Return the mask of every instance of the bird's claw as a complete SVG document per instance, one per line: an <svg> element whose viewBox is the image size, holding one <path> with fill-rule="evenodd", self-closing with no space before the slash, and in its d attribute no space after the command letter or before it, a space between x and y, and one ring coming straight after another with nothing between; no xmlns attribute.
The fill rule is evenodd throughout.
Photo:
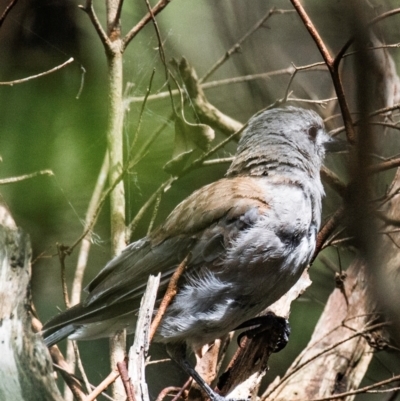
<svg viewBox="0 0 400 401"><path fill-rule="evenodd" d="M259 335L267 336L271 338L271 340L275 339L273 352L279 352L286 346L289 340L290 328L288 320L282 317L276 316L274 313L270 312L268 314L247 320L235 329L250 328L242 333L238 336L238 345L241 346L241 342L244 336L251 339Z"/></svg>

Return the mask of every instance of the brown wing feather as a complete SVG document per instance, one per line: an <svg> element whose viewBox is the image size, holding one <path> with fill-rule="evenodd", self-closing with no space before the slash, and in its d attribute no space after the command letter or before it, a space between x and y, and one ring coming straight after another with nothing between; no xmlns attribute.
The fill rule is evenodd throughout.
<svg viewBox="0 0 400 401"><path fill-rule="evenodd" d="M266 196L260 182L260 177L235 177L233 178L225 178L210 184L196 191L177 206L168 217L164 224L154 231L151 235L151 239L155 245L161 242L167 238L184 235L193 235L203 230L208 227L215 221L228 214L232 218L242 215L248 210L252 208L257 207L260 213L269 208L265 200Z"/></svg>

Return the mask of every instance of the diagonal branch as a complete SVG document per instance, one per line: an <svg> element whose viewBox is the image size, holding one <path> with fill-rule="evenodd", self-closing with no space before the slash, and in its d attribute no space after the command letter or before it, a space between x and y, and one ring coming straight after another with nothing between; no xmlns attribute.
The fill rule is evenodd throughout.
<svg viewBox="0 0 400 401"><path fill-rule="evenodd" d="M6 7L4 11L0 17L0 29L8 14L11 10L16 4L18 0L11 0L9 4Z"/></svg>
<svg viewBox="0 0 400 401"><path fill-rule="evenodd" d="M36 79L46 75L48 75L63 68L74 61L74 58L70 57L68 60L61 64L47 71L42 72L38 74L34 75L24 78L16 80L3 82L0 82L0 86L6 86L4 85L12 86L16 84L24 83L34 79Z"/></svg>
<svg viewBox="0 0 400 401"><path fill-rule="evenodd" d="M273 7L252 27L227 51L225 53L221 58L217 60L214 64L199 81L200 84L207 80L232 54L238 52L242 44L268 20L272 16L275 14L284 14L293 12L293 10L286 10L276 9Z"/></svg>
<svg viewBox="0 0 400 401"><path fill-rule="evenodd" d="M93 4L93 0L86 0L86 2L85 6L77 6L81 9L88 15L104 47L107 54L109 54L111 51L112 46L111 42L103 28L94 10Z"/></svg>
<svg viewBox="0 0 400 401"><path fill-rule="evenodd" d="M351 144L355 143L355 134L350 111L348 106L343 87L340 77L338 67L335 62L335 60L331 55L325 44L311 20L301 4L299 0L290 0L305 25L316 45L329 69L338 99L339 105L342 113L348 139Z"/></svg>
<svg viewBox="0 0 400 401"><path fill-rule="evenodd" d="M160 0L151 10L151 12L149 12L130 30L123 39L122 47L122 51L124 51L131 41L143 28L146 24L152 20L152 15L155 16L165 8L172 0Z"/></svg>

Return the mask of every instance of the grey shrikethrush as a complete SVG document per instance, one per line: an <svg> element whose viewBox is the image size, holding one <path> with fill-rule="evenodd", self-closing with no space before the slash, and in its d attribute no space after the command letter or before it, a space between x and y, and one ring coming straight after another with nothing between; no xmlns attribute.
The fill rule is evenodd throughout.
<svg viewBox="0 0 400 401"><path fill-rule="evenodd" d="M263 111L252 117L244 130L234 159L225 177L196 191L177 206L162 225L143 238L131 244L118 256L111 260L87 287L88 295L84 301L50 320L45 326L42 333L47 344L51 345L66 337L79 340L110 336L118 330L126 328L128 332L134 332L138 308L149 275L161 272L162 277L157 300L162 299L171 275L186 256L190 254L185 274L180 279L178 293L161 321L155 340L169 344L170 352L185 370L193 375L193 371L174 350L188 345L195 351L204 345L224 335L260 313L286 293L297 281L313 255L321 219L321 199L324 193L320 178L320 169L325 153L334 142L325 131L322 119L313 111L292 107ZM204 382L199 384L213 400L221 399Z"/></svg>

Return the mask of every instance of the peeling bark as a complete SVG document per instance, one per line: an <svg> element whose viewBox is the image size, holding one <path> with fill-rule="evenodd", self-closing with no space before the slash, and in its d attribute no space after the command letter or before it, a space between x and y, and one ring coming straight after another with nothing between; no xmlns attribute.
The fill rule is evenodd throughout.
<svg viewBox="0 0 400 401"><path fill-rule="evenodd" d="M32 331L31 320L31 295L30 288L31 268L30 264L31 250L29 236L16 226L8 212L3 205L0 205L0 353L1 357L0 368L0 400L33 401L37 400L50 401L61 401L62 399L55 383L52 365L47 348L40 337Z"/></svg>

